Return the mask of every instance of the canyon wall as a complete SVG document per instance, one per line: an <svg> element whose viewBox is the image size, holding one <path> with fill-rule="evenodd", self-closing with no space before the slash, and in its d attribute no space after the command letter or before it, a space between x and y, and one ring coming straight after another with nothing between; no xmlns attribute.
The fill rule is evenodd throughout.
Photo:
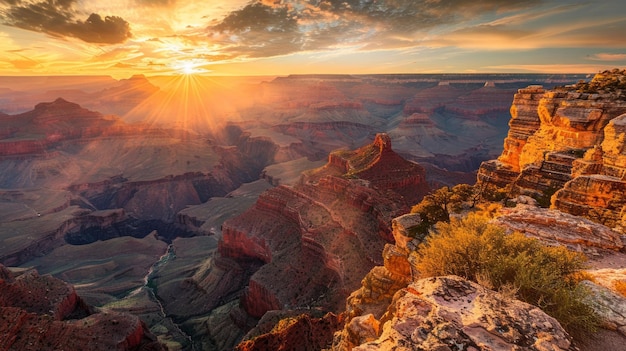
<svg viewBox="0 0 626 351"><path fill-rule="evenodd" d="M520 89L515 96L511 110L510 131L504 143L504 150L498 159L484 162L478 172L478 183L488 186L504 187L511 184L513 192L533 196L541 203L571 214L585 216L613 227L625 226L626 222L626 172L624 136L626 132L626 71L615 70L598 73L591 82L562 87L547 91L537 86Z"/></svg>
<svg viewBox="0 0 626 351"><path fill-rule="evenodd" d="M305 173L300 182L292 187L282 185L271 189L260 195L255 205L239 216L228 220L223 224L219 250L220 256L239 262L257 262L262 264L252 276L240 299L240 305L249 316L260 319L267 311L312 308L327 311L340 311L348 294L359 286L362 277L374 266L382 263L381 256L386 244L393 241L391 219L400 214L408 212L409 206L428 191L422 168L416 164L402 159L391 149L391 141L387 135L379 134L372 143L353 151L333 152L325 166Z"/></svg>

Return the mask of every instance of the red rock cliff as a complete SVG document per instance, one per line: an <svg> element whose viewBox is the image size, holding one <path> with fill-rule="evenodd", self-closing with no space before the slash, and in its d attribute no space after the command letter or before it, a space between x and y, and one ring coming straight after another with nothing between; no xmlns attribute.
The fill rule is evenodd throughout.
<svg viewBox="0 0 626 351"><path fill-rule="evenodd" d="M535 86L520 90L515 97L511 111L510 131L504 143L504 151L498 159L483 163L478 173L478 182L503 187L509 184L514 184L514 191L541 199L551 199L552 207L576 215L583 215L613 227L626 224L626 163L624 158L626 121L626 70L616 70L599 73L589 82L547 91Z"/></svg>
<svg viewBox="0 0 626 351"><path fill-rule="evenodd" d="M408 211L408 206L428 191L421 166L403 159L392 150L389 136L380 133L372 143L354 151L341 151L332 153L326 166L306 173L301 182L293 187L281 186L271 189L260 196L256 204L245 213L224 223L219 248L221 256L242 260L255 260L265 263L251 278L248 287L241 299L241 304L250 316L260 318L267 310L303 307L318 307L332 311L340 311L348 292L357 288L362 277L376 264L381 264L381 254L386 243L393 241L390 225L392 218Z"/></svg>

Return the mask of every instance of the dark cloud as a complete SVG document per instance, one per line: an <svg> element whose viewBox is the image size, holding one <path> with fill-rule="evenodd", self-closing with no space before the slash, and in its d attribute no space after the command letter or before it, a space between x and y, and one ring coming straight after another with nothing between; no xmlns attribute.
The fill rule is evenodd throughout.
<svg viewBox="0 0 626 351"><path fill-rule="evenodd" d="M274 7L258 2L247 5L242 9L231 13L218 24L208 28L224 44L233 44L226 51L238 55L257 57L274 56L299 51L302 45L302 34L299 30L296 14L285 6Z"/></svg>
<svg viewBox="0 0 626 351"><path fill-rule="evenodd" d="M41 32L56 36L74 37L90 43L107 44L121 43L131 37L130 26L123 18L116 16L107 16L103 18L98 14L93 13L84 21L77 19L78 14L74 7L76 0L51 0L36 2L29 2L22 0L0 0L11 7L0 8L0 19L3 24L33 31Z"/></svg>
<svg viewBox="0 0 626 351"><path fill-rule="evenodd" d="M406 41L397 39L398 34L410 36L414 33L431 29L440 25L451 24L474 18L483 14L501 12L534 6L542 1L539 0L385 0L257 0L238 10L231 12L221 21L208 27L214 38L229 46L228 50L231 54L252 57L262 57L286 54L301 50L326 50L342 44L359 44L372 46L371 39L386 41L400 45L407 45Z"/></svg>
<svg viewBox="0 0 626 351"><path fill-rule="evenodd" d="M287 7L273 7L260 3L255 3L248 5L242 9L231 13L220 23L213 28L221 32L226 31L239 34L252 31L256 32L279 33L286 33L298 30L297 21L293 13L289 12Z"/></svg>

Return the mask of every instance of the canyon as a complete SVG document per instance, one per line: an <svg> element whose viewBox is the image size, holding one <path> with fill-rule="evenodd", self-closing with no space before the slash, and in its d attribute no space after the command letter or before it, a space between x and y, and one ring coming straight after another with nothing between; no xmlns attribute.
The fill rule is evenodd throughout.
<svg viewBox="0 0 626 351"><path fill-rule="evenodd" d="M299 322L324 328L340 326L346 298L361 285L361 280L373 268L396 256L391 219L405 213L431 189L473 180L480 162L499 156L507 129L508 111L514 91L530 84L571 84L585 76L521 75L517 76L473 75L308 76L234 79L216 78L202 87L203 103L176 94L166 77L135 77L119 81L103 77L71 83L49 80L50 91L41 90L42 85L15 82L0 94L0 211L0 264L52 275L73 285L86 304L117 313L130 312L141 319L163 345L172 349L227 349L233 347L272 310L317 311ZM620 169L619 151L604 150L607 173ZM373 285L386 283L400 272L380 272L369 278ZM612 139L619 140L621 124L613 122L613 134Z"/></svg>

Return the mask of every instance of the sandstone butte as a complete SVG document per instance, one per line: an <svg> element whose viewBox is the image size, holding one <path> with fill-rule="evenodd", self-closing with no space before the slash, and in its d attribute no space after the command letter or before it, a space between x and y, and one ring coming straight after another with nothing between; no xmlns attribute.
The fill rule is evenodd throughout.
<svg viewBox="0 0 626 351"><path fill-rule="evenodd" d="M47 275L39 276L36 271L27 271L16 275L0 264L0 350L38 351L43 350L165 350L139 318L128 313L97 311L87 305L76 293L72 285Z"/></svg>
<svg viewBox="0 0 626 351"><path fill-rule="evenodd" d="M589 82L547 90L540 86L532 86L518 91L514 98L511 108L510 130L504 142L504 150L498 159L484 162L478 171L478 183L484 186L512 187L513 191L523 195L529 195L555 209L578 216L584 216L614 228L626 227L626 70L616 69L599 73Z"/></svg>
<svg viewBox="0 0 626 351"><path fill-rule="evenodd" d="M220 288L207 287L208 294L225 296L232 293L240 282L225 271L237 266L242 275L252 267L258 268L251 276L239 301L239 306L246 315L258 319L270 310L311 309L338 312L342 310L349 293L359 287L361 279L372 267L381 262L380 255L386 243L393 242L390 224L392 218L408 211L408 207L429 191L421 166L403 159L392 150L390 138L385 134L378 134L373 143L353 151L339 151L331 153L326 166L305 173L299 183L291 187L282 185L271 189L260 195L255 205L239 216L228 220L223 224L218 256L213 259L213 268L206 270L207 274L197 274L190 283L202 289L205 284L219 280ZM322 324L338 322L329 316ZM231 311L231 318L237 314ZM224 274L219 278L220 270Z"/></svg>

